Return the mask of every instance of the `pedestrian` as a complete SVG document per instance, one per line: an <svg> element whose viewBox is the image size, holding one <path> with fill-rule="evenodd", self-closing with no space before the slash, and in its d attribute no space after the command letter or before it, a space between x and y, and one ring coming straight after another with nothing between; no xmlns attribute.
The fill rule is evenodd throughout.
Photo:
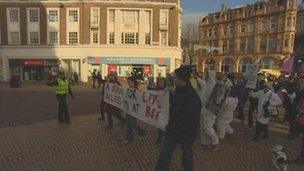
<svg viewBox="0 0 304 171"><path fill-rule="evenodd" d="M104 106L104 111L107 115L108 123L108 127L107 125L106 130L111 130L113 127L113 116L119 120L123 125L125 120L120 109L108 103L105 103ZM108 76L108 83L115 84L121 86L121 85L117 78L117 74L115 73L110 73Z"/></svg>
<svg viewBox="0 0 304 171"><path fill-rule="evenodd" d="M101 87L103 81L102 76L100 71L98 71L97 76L98 88L102 88Z"/></svg>
<svg viewBox="0 0 304 171"><path fill-rule="evenodd" d="M252 140L258 140L259 138L264 139L268 139L268 124L270 120L272 114L276 109L276 107L282 104L282 102L278 95L272 91L272 85L269 83L264 83L262 87L264 89L254 93L253 91L250 92L250 96L254 98L258 99L258 104L257 117L255 134ZM260 135L263 134L262 136Z"/></svg>
<svg viewBox="0 0 304 171"><path fill-rule="evenodd" d="M237 111L238 116L237 116L241 121L242 125L244 122L244 113L243 111L248 97L248 93L246 93L246 80L244 79L239 79L236 84L232 87L232 92L233 90L236 94L238 99L238 104L236 109Z"/></svg>
<svg viewBox="0 0 304 171"><path fill-rule="evenodd" d="M101 117L97 120L99 121L103 121L105 118L105 103L104 99L105 91L105 85L106 81L109 81L107 80L106 80L102 82L101 96L100 100L101 98L100 103L100 111Z"/></svg>
<svg viewBox="0 0 304 171"><path fill-rule="evenodd" d="M54 86L55 88L55 92L58 103L58 117L59 123L63 123L62 122L66 123L71 124L70 119L70 117L68 111L68 107L66 98L68 94L70 95L73 100L74 98L74 96L70 86L70 84L68 80L65 76L64 70L59 72L59 77L55 80L46 84L49 86Z"/></svg>
<svg viewBox="0 0 304 171"><path fill-rule="evenodd" d="M224 139L226 135L230 135L234 132L232 127L230 125L233 119L233 115L236 108L238 104L237 91L231 91L229 95L225 100L225 101L221 107L221 108L216 121L216 132L218 136L220 139Z"/></svg>
<svg viewBox="0 0 304 171"><path fill-rule="evenodd" d="M184 66L179 68L174 71L175 75L174 82L175 86L175 90L170 86L170 90L174 92L170 106L169 123L166 127L166 133L164 143L159 156L155 170L158 171L165 171L169 170L171 160L172 156L177 144L180 143L183 153L182 162L183 170L192 171L194 163L193 158L193 144L196 138L197 133L199 126L200 115L202 104L198 95L195 89L190 85L191 68L188 66Z"/></svg>
<svg viewBox="0 0 304 171"><path fill-rule="evenodd" d="M126 133L124 141L125 144L132 143L133 141L133 131L135 130L137 133L140 139L143 139L146 133L145 133L144 129L143 129L137 125L137 119L129 114L127 112L126 115ZM134 76L132 76L128 78L128 84L131 89L138 89L139 87L139 83L136 77Z"/></svg>
<svg viewBox="0 0 304 171"><path fill-rule="evenodd" d="M74 84L77 85L78 85L78 83L79 81L77 72L74 72L73 76Z"/></svg>
<svg viewBox="0 0 304 171"><path fill-rule="evenodd" d="M289 132L289 136L288 134L287 138L290 138L293 127L293 124L295 119L297 115L296 109L295 111L293 108L292 102L293 98L292 95L289 94L286 89L282 89L282 90L278 92L278 94L281 99L283 106L283 107L285 110L285 114L283 120L283 122L288 122L290 127Z"/></svg>
<svg viewBox="0 0 304 171"><path fill-rule="evenodd" d="M95 84L97 80L97 77L96 70L95 68L91 74L93 82L93 87L95 90Z"/></svg>

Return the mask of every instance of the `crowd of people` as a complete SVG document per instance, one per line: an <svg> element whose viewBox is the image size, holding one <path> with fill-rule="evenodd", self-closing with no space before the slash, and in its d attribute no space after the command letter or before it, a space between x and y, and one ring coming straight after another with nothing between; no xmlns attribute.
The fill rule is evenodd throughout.
<svg viewBox="0 0 304 171"><path fill-rule="evenodd" d="M246 130L256 129L252 140L269 139L268 125L272 118L278 117L279 113L283 114L278 110L278 106L282 106L285 110L282 122L287 122L290 128L287 138L291 140L302 136L304 128L304 77L296 75L287 75L283 74L277 78L271 75L267 75L263 73L259 73L257 79L255 89L247 88L247 82L244 76L236 78L229 74L217 73L211 70L207 71L203 74L194 74L189 66L183 66L175 70L173 74L168 74L166 78L157 76L155 84L153 77L147 80L146 89L160 91L165 90L170 92L169 105L170 103L169 118L169 122L165 130L155 130L158 135L155 144L163 144L155 170L169 170L170 165L170 161L177 144L180 144L183 151L182 163L184 170L193 170L193 144L200 133L200 143L203 147L213 151L218 151L221 140L231 136L234 131L230 124L236 116L243 125L247 114L248 126ZM124 137L124 143L128 144L133 142L134 130L141 140L146 136L145 130L137 124L137 119L131 115L110 104L107 103L102 99L100 106L101 116L100 120L107 118L108 123L105 129L110 130L113 128L113 116L119 120L121 124L126 126L126 133ZM59 79L50 86L58 86L56 91L59 104L59 122L70 122L68 118L64 118L67 109L65 100L58 97L65 96L69 93L71 94L70 88L63 77ZM104 97L105 89L104 83L108 82L113 84L122 85L117 77L117 73L110 73L105 80L100 83L102 97ZM129 88L139 89L140 83L136 75L132 75L127 78ZM304 162L304 138L302 138L302 145L299 156L295 161L300 162ZM249 103L248 111L244 112L245 104ZM98 75L93 72L93 76ZM95 88L95 81L93 85Z"/></svg>

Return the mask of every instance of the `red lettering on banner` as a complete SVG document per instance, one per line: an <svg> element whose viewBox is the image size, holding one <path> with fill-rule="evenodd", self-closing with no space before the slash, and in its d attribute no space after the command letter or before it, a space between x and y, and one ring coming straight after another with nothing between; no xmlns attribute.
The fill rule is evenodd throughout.
<svg viewBox="0 0 304 171"><path fill-rule="evenodd" d="M146 114L145 112L146 117L150 118L156 121L158 121L159 117L159 115L161 112L161 110L158 110L154 108L149 107L151 106L146 106Z"/></svg>
<svg viewBox="0 0 304 171"><path fill-rule="evenodd" d="M159 95L157 94L148 93L150 94L146 96L146 92L143 92L143 97L142 98L143 102L148 103L146 104L151 104L153 106L154 105L157 100L158 102L158 99Z"/></svg>

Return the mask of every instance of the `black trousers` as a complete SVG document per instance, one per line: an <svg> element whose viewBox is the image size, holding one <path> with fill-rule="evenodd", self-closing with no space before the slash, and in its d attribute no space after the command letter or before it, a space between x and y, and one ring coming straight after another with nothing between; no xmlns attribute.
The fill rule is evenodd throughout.
<svg viewBox="0 0 304 171"><path fill-rule="evenodd" d="M70 119L70 117L68 113L68 108L66 98L66 94L62 95L56 94L56 96L58 103L58 120L61 122L68 122Z"/></svg>
<svg viewBox="0 0 304 171"><path fill-rule="evenodd" d="M253 98L249 98L250 106L249 104L248 117L248 123L249 127L253 127L253 113L257 110L258 104L258 100Z"/></svg>
<svg viewBox="0 0 304 171"><path fill-rule="evenodd" d="M256 121L256 129L254 139L256 139L260 138L262 133L263 133L262 139L263 138L268 138L268 124L264 124L258 121Z"/></svg>
<svg viewBox="0 0 304 171"><path fill-rule="evenodd" d="M155 170L158 171L169 171L170 165L171 160L172 156L177 144L179 143L181 146L183 154L182 159L183 170L186 171L192 171L193 169L194 162L193 151L193 141L189 139L180 139L173 135L171 135L167 133L165 137L164 143L159 156Z"/></svg>

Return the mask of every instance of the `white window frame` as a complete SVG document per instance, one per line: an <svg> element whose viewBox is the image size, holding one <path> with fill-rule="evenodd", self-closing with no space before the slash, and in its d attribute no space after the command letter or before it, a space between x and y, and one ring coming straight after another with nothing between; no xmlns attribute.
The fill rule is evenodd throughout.
<svg viewBox="0 0 304 171"><path fill-rule="evenodd" d="M68 18L68 22L71 23L78 23L80 19L80 15L79 8L67 8L67 12L69 12L67 14ZM72 21L74 20L74 16L73 15L73 20L71 20L70 12L72 11L77 11L77 21Z"/></svg>
<svg viewBox="0 0 304 171"><path fill-rule="evenodd" d="M68 44L71 45L75 45L79 44L79 32L75 31L69 31L68 34ZM70 41L71 37L70 39L70 33L77 33L77 43L71 43Z"/></svg>
<svg viewBox="0 0 304 171"><path fill-rule="evenodd" d="M53 45L58 45L59 43L59 31L48 31L48 38L49 36L48 44ZM51 32L57 32L57 42L56 43L52 43L51 40Z"/></svg>
<svg viewBox="0 0 304 171"><path fill-rule="evenodd" d="M40 35L39 31L28 31L28 44L31 45L39 45L40 43ZM32 43L31 40L31 32L35 32L39 34L36 35L38 35L38 39L37 43Z"/></svg>
<svg viewBox="0 0 304 171"><path fill-rule="evenodd" d="M108 44L115 44L115 32L109 32L109 36L108 36ZM113 40L113 42L110 41ZM112 36L113 36L113 37ZM113 39L112 39L113 38Z"/></svg>
<svg viewBox="0 0 304 171"><path fill-rule="evenodd" d="M168 39L169 39L168 35L168 31L160 31L160 35L159 33L160 37L160 40L159 38L160 42L160 45L163 46L168 46L168 41L169 43ZM162 33L166 33L166 44L164 45L162 41Z"/></svg>
<svg viewBox="0 0 304 171"><path fill-rule="evenodd" d="M20 21L20 9L16 7L12 7L14 8L7 8L7 14L9 22L10 23L19 23ZM11 17L10 12L12 10L17 10L18 12L18 21L11 21Z"/></svg>
<svg viewBox="0 0 304 171"><path fill-rule="evenodd" d="M9 34L9 44L14 45L20 45L21 43L20 31L10 31ZM12 35L11 37L12 33L13 32L18 32L18 43L13 43L12 40Z"/></svg>
<svg viewBox="0 0 304 171"><path fill-rule="evenodd" d="M114 23L115 21L115 9L110 9L108 10L109 12L109 20L108 18L109 22L110 23ZM113 12L113 16L112 17L111 12Z"/></svg>
<svg viewBox="0 0 304 171"><path fill-rule="evenodd" d="M159 19L159 23L161 27L164 26L168 27L169 23L169 10L160 10L160 16L159 14L160 18ZM164 24L162 24L162 15L164 11L166 14L166 23Z"/></svg>
<svg viewBox="0 0 304 171"><path fill-rule="evenodd" d="M50 23L56 23L60 21L60 10L57 8L47 8L47 21ZM51 22L50 17L50 12L52 11L56 11L57 13L57 20L55 21L52 20Z"/></svg>
<svg viewBox="0 0 304 171"><path fill-rule="evenodd" d="M100 23L100 8L98 7L91 7L90 10L91 11L90 14L90 20L91 22ZM94 21L94 10L97 10L97 21Z"/></svg>
<svg viewBox="0 0 304 171"><path fill-rule="evenodd" d="M27 19L28 23L39 23L40 21L40 9L38 8L27 8ZM31 21L30 11L32 10L37 10L37 21Z"/></svg>
<svg viewBox="0 0 304 171"><path fill-rule="evenodd" d="M92 30L90 31L91 35L90 33L91 37L90 35L91 39L90 37L91 41L91 44L100 44L100 31L97 29ZM94 43L94 33L97 33L97 43Z"/></svg>

